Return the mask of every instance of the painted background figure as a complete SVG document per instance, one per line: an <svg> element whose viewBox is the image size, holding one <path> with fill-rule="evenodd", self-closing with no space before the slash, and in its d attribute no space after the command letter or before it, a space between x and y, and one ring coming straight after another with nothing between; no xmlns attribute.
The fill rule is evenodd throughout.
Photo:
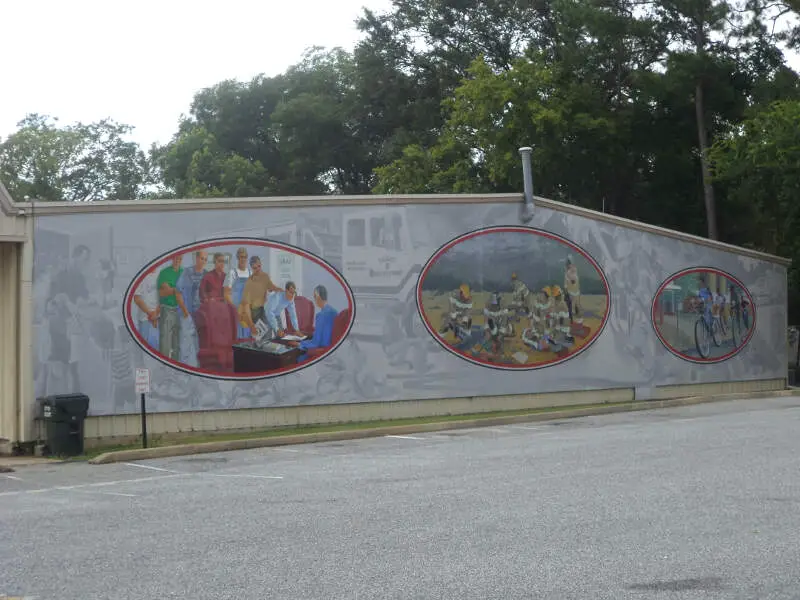
<svg viewBox="0 0 800 600"><path fill-rule="evenodd" d="M71 263L52 277L49 288L48 327L51 343L48 370L49 375L65 382L65 389L76 391L81 390L81 380L78 369L78 359L80 354L85 322L84 313L90 297L87 277L90 271L91 252L87 246L79 245L73 249Z"/></svg>
<svg viewBox="0 0 800 600"><path fill-rule="evenodd" d="M159 333L158 324L159 310L161 305L159 300L157 284L157 276L154 272L148 274L144 279L136 291L133 301L137 308L136 317L137 326L140 333L147 341L149 345L155 348L159 348Z"/></svg>

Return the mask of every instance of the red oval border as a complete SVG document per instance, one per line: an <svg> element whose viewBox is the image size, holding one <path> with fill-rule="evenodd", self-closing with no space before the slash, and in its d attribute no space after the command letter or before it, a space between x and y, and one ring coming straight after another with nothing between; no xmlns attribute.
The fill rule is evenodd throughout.
<svg viewBox="0 0 800 600"><path fill-rule="evenodd" d="M292 245L260 238L233 237L200 240L174 249L164 253L143 267L133 278L126 291L123 302L123 321L128 331L141 349L149 355L163 364L191 375L217 380L238 381L251 381L268 379L304 369L323 360L338 349L350 333L355 321L355 302L352 290L342 274L323 259L307 251ZM340 284L346 293L351 317L345 333L338 342L322 355L299 365L295 365L264 373L241 375L229 374L225 375L199 368L189 367L182 363L168 358L151 348L143 338L133 322L132 315L133 292L147 275L169 262L176 254L184 255L200 249L229 245L244 245L261 246L290 252L313 262L327 270Z"/></svg>
<svg viewBox="0 0 800 600"><path fill-rule="evenodd" d="M659 341L670 353L684 360L697 364L716 364L729 359L740 353L752 338L757 326L757 308L749 289L738 278L723 270L711 267L692 267L674 273L665 279L659 287L652 299L650 317L652 326ZM747 337L737 348L721 357L710 359L695 358L678 351L669 344L663 337L656 324L656 302L668 284L678 278L693 273L714 273L722 276L736 284L745 292L752 308L752 326Z"/></svg>
<svg viewBox="0 0 800 600"><path fill-rule="evenodd" d="M541 369L563 363L578 356L595 343L604 330L609 319L611 311L611 297L610 288L607 277L597 261L587 252L575 243L559 235L536 228L521 226L492 226L471 231L454 238L438 249L425 264L418 279L416 292L418 312L427 330L440 346L452 354L466 361L477 365L502 371L523 372ZM439 335L426 316L422 306L422 284L429 269L435 264L439 257L453 247L471 238L494 233L506 233L508 232L519 232L544 237L563 244L587 259L600 275L607 298L607 307L601 325L591 339L578 350L565 357L531 365L502 365L476 359L466 355L447 344Z"/></svg>

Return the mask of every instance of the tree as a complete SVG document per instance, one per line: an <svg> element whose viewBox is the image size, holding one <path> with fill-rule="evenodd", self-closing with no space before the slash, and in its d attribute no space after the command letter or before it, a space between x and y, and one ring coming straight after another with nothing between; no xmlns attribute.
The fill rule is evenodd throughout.
<svg viewBox="0 0 800 600"><path fill-rule="evenodd" d="M271 132L271 115L282 98L282 87L278 80L259 76L248 82L225 81L197 93L192 103L189 116L182 118L177 132L168 144L150 149L151 159L159 170L163 186L162 195L182 197L213 197L247 195L258 196L271 195L278 191L278 180L284 178L276 142ZM227 165L236 166L234 174L226 174Z"/></svg>
<svg viewBox="0 0 800 600"><path fill-rule="evenodd" d="M787 68L775 36L768 30L763 12L757 11L767 0L747 0L747 5L734 8L713 0L555 0L549 3L493 2L485 10L507 6L511 19L453 19L447 16L463 1L402 0L391 16L373 20L372 36L389 48L389 32L394 32L408 64L451 65L460 82L442 101L443 124L435 144L414 143L404 154L378 170L377 192L481 190L504 191L521 189L518 146L532 145L536 192L549 197L688 232L718 238L727 235L717 225L715 192L706 156L711 142L737 125L755 105L796 92L798 75ZM505 53L481 42L489 31L498 38L524 40L528 46L508 62ZM477 56L471 66L463 71L462 62L476 51L494 54ZM421 50L408 49L418 34L428 43Z"/></svg>
<svg viewBox="0 0 800 600"><path fill-rule="evenodd" d="M524 55L513 59L507 68L497 69L497 62L480 57L472 65L451 99L443 103L448 116L437 145L427 154L435 166L417 148L386 168L380 169L377 190L412 190L428 170L435 169L426 176L439 185L448 182L451 189L470 189L470 180L478 190L508 191L522 188L517 147L534 143L533 160L537 193L569 202L574 202L628 216L635 212L647 213L635 200L648 167L648 153L654 141L641 131L651 110L643 90L649 83L649 68L660 57L661 43L653 34L653 23L631 16L630 2L606 2L601 5L558 1L550 4L544 29L528 33L531 43ZM436 177L437 172L450 172L450 178ZM546 44L547 36L558 40L558 44ZM449 155L453 161L449 166L443 159Z"/></svg>
<svg viewBox="0 0 800 600"><path fill-rule="evenodd" d="M378 17L366 9L358 27L368 35L364 47L381 48L391 45L405 56L405 72L428 73L439 77L445 97L457 87L476 57L483 57L492 70L507 70L529 47L541 51L556 52L559 45L552 4L564 4L562 0L547 2L540 0L394 0L392 12Z"/></svg>
<svg viewBox="0 0 800 600"><path fill-rule="evenodd" d="M437 71L418 57L406 36L392 27L387 16L377 17L367 10L358 26L368 35L356 47L353 53L353 69L354 99L359 126L359 140L365 145L374 166L385 165L401 157L406 146L417 145L427 148L435 143L445 119L441 105L444 81Z"/></svg>
<svg viewBox="0 0 800 600"><path fill-rule="evenodd" d="M700 165L707 234L710 239L720 239L717 211L717 200L708 157L708 153L715 137L743 118L748 107L763 101L777 89L791 84L789 80L797 80L797 74L788 75L780 43L791 44L795 30L791 27L776 31L776 24L792 10L789 4L774 0L659 0L645 3L648 12L653 15L666 42L664 63L674 84L690 87L695 121L697 157Z"/></svg>
<svg viewBox="0 0 800 600"><path fill-rule="evenodd" d="M88 124L78 123L58 128L57 120L43 115L31 114L17 124L19 129L0 144L0 175L13 197L21 200L27 197L42 201L68 201L81 202L99 200L133 199L141 197L148 182L148 164L145 156L136 143L123 139L132 131L132 127L107 119Z"/></svg>
<svg viewBox="0 0 800 600"><path fill-rule="evenodd" d="M394 0L392 11L379 15L366 9L357 26L366 35L354 52L358 73L366 90L359 95L372 116L366 123L373 133L377 165L385 165L403 157L405 146L415 145L428 149L434 144L447 120L446 103L469 74L471 65L479 57L493 72L506 71L532 46L554 52L559 46L553 23L550 2L523 0Z"/></svg>
<svg viewBox="0 0 800 600"><path fill-rule="evenodd" d="M308 51L301 61L279 76L271 78L260 76L247 83L226 81L196 94L189 116L182 120L178 132L170 143L154 151L153 155L164 175L164 183L177 194L238 195L246 192L261 195L290 195L368 192L372 183L376 149L382 140L376 140L364 121L371 118L372 113L358 95L367 88L363 78L357 75L352 56L338 49L327 51L315 48ZM235 157L252 163L245 178L231 178L224 184L221 169ZM244 163L237 161L239 172L244 176Z"/></svg>
<svg viewBox="0 0 800 600"><path fill-rule="evenodd" d="M724 214L733 242L794 259L789 271L790 305L795 319L800 309L800 237L796 234L800 228L800 155L800 100L786 100L773 103L744 122L740 128L716 142L710 153L715 180L726 189L728 201Z"/></svg>
<svg viewBox="0 0 800 600"><path fill-rule="evenodd" d="M355 194L368 193L375 163L371 155L372 147L361 123L369 110L359 102L354 61L349 54L339 49L328 52L313 48L300 63L288 69L282 78L285 84L284 99L272 114L273 132L288 178L299 193L330 193Z"/></svg>
<svg viewBox="0 0 800 600"><path fill-rule="evenodd" d="M269 175L261 162L224 150L214 135L201 126L197 126L176 137L173 142L162 148L152 148L151 153L154 162L160 170L164 187L160 191L159 197L227 197L268 195L276 186L274 178Z"/></svg>

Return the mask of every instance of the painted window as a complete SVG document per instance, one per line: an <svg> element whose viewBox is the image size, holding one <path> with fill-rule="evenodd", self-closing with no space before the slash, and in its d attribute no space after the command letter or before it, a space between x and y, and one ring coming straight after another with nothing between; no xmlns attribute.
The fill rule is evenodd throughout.
<svg viewBox="0 0 800 600"><path fill-rule="evenodd" d="M364 219L353 219L348 221L347 226L347 245L351 247L361 247L366 246L366 225Z"/></svg>

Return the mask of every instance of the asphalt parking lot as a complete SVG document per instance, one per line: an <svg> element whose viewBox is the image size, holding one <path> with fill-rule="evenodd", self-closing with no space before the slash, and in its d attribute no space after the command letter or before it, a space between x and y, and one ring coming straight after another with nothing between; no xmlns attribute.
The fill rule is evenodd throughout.
<svg viewBox="0 0 800 600"><path fill-rule="evenodd" d="M260 599L417 598L478 599L555 598L662 599L799 599L800 585L800 397L716 403L689 407L500 427L253 450L110 465L61 464L24 467L0 476L0 596L61 600L168 598Z"/></svg>

